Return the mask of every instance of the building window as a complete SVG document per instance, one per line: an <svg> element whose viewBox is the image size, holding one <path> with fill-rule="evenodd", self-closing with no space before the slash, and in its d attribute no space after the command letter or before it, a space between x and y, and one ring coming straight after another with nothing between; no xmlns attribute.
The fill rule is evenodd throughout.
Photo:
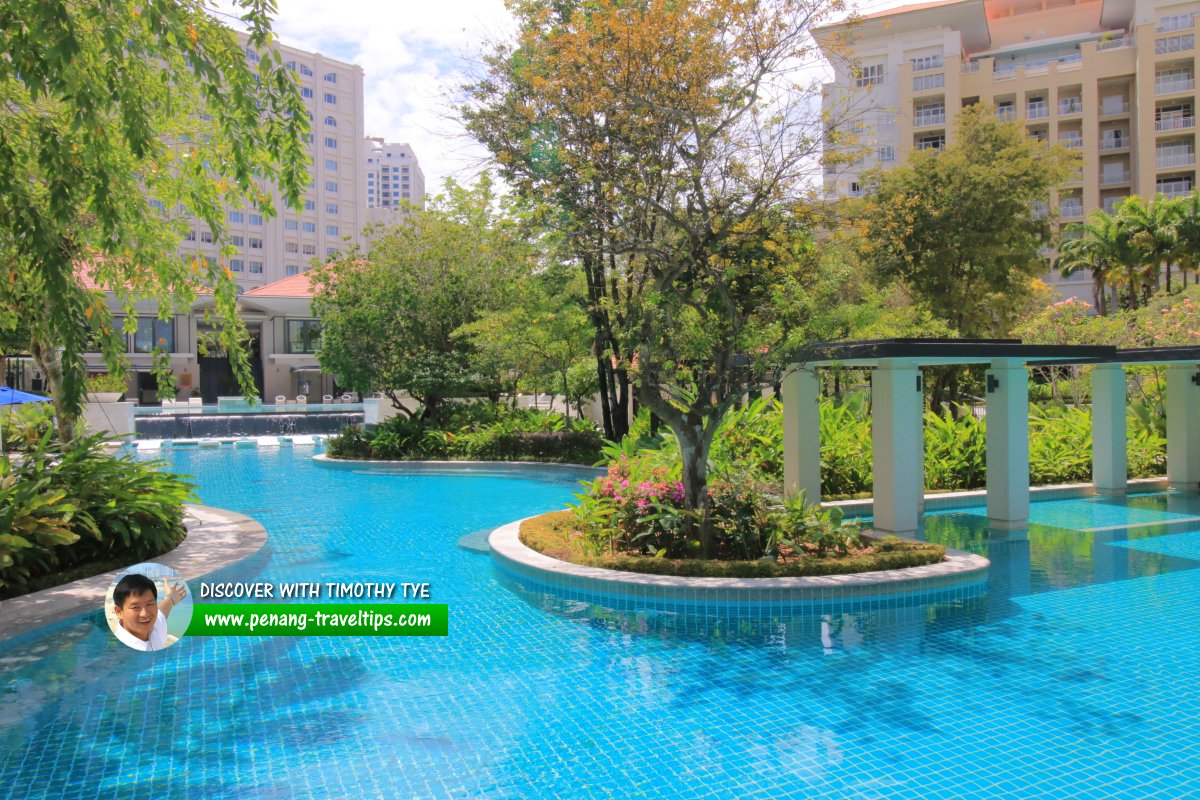
<svg viewBox="0 0 1200 800"><path fill-rule="evenodd" d="M337 161L333 159L325 159L325 165L326 169L333 171L337 171Z"/></svg>
<svg viewBox="0 0 1200 800"><path fill-rule="evenodd" d="M943 67L943 58L941 54L935 54L911 59L912 65L912 70L915 72L935 69L939 69Z"/></svg>
<svg viewBox="0 0 1200 800"><path fill-rule="evenodd" d="M232 211L228 213L228 222L238 224L243 223L244 219L244 216L242 212Z"/></svg>
<svg viewBox="0 0 1200 800"><path fill-rule="evenodd" d="M285 266L285 272L286 276L290 277L299 274L299 267L296 265L292 265L290 264Z"/></svg>
<svg viewBox="0 0 1200 800"><path fill-rule="evenodd" d="M231 236L231 241L234 247L242 247L244 244L244 237L237 235L233 235L235 236Z"/></svg>
<svg viewBox="0 0 1200 800"><path fill-rule="evenodd" d="M189 230L185 232L183 237L184 241L196 241L196 232L193 230Z"/></svg>
<svg viewBox="0 0 1200 800"><path fill-rule="evenodd" d="M250 224L256 226L263 226L263 216L260 214L249 214L249 220Z"/></svg>
<svg viewBox="0 0 1200 800"><path fill-rule="evenodd" d="M288 70L295 72L297 71L297 66L295 61L288 61L285 65Z"/></svg>
<svg viewBox="0 0 1200 800"><path fill-rule="evenodd" d="M338 190L338 185L336 181L327 181L325 184L325 188L327 192L336 193Z"/></svg>
<svg viewBox="0 0 1200 800"><path fill-rule="evenodd" d="M324 75L324 81L328 83L335 84L337 83L337 77L336 73L329 73Z"/></svg>
<svg viewBox="0 0 1200 800"><path fill-rule="evenodd" d="M882 146L877 148L877 157L880 162L891 162L895 161L895 150L894 146Z"/></svg>
<svg viewBox="0 0 1200 800"><path fill-rule="evenodd" d="M337 127L337 123L335 118L331 116L327 116L324 121L325 125L336 128Z"/></svg>
<svg viewBox="0 0 1200 800"><path fill-rule="evenodd" d="M263 274L263 262L259 261L250 261L249 265L250 269L249 268L250 273L255 274Z"/></svg>
<svg viewBox="0 0 1200 800"><path fill-rule="evenodd" d="M299 252L299 247L298 243L294 242L285 242L285 252L288 253L294 254Z"/></svg>
<svg viewBox="0 0 1200 800"><path fill-rule="evenodd" d="M244 259L231 259L230 264L230 270L234 272L244 272Z"/></svg>
<svg viewBox="0 0 1200 800"><path fill-rule="evenodd" d="M304 244L302 249L304 255L316 255L316 248L315 244Z"/></svg>
<svg viewBox="0 0 1200 800"><path fill-rule="evenodd" d="M336 95L332 93L324 93L324 100L326 104L334 105L337 101Z"/></svg>
<svg viewBox="0 0 1200 800"><path fill-rule="evenodd" d="M303 98L314 98L314 93L312 89L307 87L302 87L301 92Z"/></svg>
<svg viewBox="0 0 1200 800"><path fill-rule="evenodd" d="M311 68L306 65L302 63L300 66L300 74L303 76L312 76L313 74Z"/></svg>
<svg viewBox="0 0 1200 800"><path fill-rule="evenodd" d="M202 231L200 235L201 239L201 243L209 244L213 244L213 235L211 231Z"/></svg>
<svg viewBox="0 0 1200 800"><path fill-rule="evenodd" d="M338 145L335 137L325 137L324 142L325 146L330 149L336 149Z"/></svg>
<svg viewBox="0 0 1200 800"><path fill-rule="evenodd" d="M288 353L302 354L316 352L320 337L320 321L315 320L286 320Z"/></svg>
<svg viewBox="0 0 1200 800"><path fill-rule="evenodd" d="M298 230L299 224L297 220L289 219L284 221L285 230L294 231Z"/></svg>
<svg viewBox="0 0 1200 800"><path fill-rule="evenodd" d="M165 206L161 201L156 199L152 199L149 203L151 207L160 212L165 212Z"/></svg>
<svg viewBox="0 0 1200 800"><path fill-rule="evenodd" d="M175 353L174 324L173 319L163 320L157 318L146 317L138 319L138 325L134 337L134 344L133 353L150 353L156 350Z"/></svg>
<svg viewBox="0 0 1200 800"><path fill-rule="evenodd" d="M254 249L263 250L263 239L255 237L250 237L249 242L249 248Z"/></svg>
<svg viewBox="0 0 1200 800"><path fill-rule="evenodd" d="M315 210L315 201L311 200L305 200L304 203L304 211L311 211Z"/></svg>
<svg viewBox="0 0 1200 800"><path fill-rule="evenodd" d="M878 64L876 65L865 65L860 68L855 78L855 86L860 88L883 84L884 78L884 65Z"/></svg>
<svg viewBox="0 0 1200 800"><path fill-rule="evenodd" d="M335 203L327 203L325 209L326 213L335 215L339 213L339 206Z"/></svg>
<svg viewBox="0 0 1200 800"><path fill-rule="evenodd" d="M338 226L334 225L326 225L326 231L327 235L331 236L335 236L339 235L339 231Z"/></svg>
<svg viewBox="0 0 1200 800"><path fill-rule="evenodd" d="M303 222L303 231L306 233L315 233L315 223L311 222Z"/></svg>

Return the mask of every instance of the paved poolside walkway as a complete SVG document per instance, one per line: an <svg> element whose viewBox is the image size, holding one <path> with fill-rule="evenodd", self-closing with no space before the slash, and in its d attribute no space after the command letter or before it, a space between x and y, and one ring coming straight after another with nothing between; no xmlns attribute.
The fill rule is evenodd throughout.
<svg viewBox="0 0 1200 800"><path fill-rule="evenodd" d="M153 559L157 563L174 568L186 582L204 576L242 560L259 551L267 541L266 529L252 518L219 508L187 504L185 518L188 534L176 548ZM0 602L0 641L87 611L100 609L104 602L107 591L123 568L63 585Z"/></svg>

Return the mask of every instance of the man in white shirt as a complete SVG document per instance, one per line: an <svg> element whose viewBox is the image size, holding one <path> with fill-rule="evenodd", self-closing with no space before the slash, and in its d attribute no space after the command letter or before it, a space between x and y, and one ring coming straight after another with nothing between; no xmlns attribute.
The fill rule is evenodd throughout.
<svg viewBox="0 0 1200 800"><path fill-rule="evenodd" d="M119 580L113 592L115 615L119 623L114 632L120 641L133 649L147 651L160 650L168 646L167 617L174 606L186 596L186 588L180 581L167 582L167 597L159 604L158 591L154 581L141 574L131 573Z"/></svg>

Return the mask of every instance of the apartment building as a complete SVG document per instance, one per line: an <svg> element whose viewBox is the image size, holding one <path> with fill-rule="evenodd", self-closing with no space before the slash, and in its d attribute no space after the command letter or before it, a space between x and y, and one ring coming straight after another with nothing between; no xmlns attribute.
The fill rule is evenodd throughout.
<svg viewBox="0 0 1200 800"><path fill-rule="evenodd" d="M360 233L366 221L366 195L361 177L366 173L362 144L365 138L362 67L283 45L279 46L288 68L295 74L311 124L308 145L310 180L299 212L277 203L278 215L269 218L248 209L228 209L228 237L234 251L227 263L237 283L246 291L302 272L316 259L325 259L346 245L346 236L354 243L361 243ZM181 247L181 254L217 258L219 248L206 224L196 220ZM246 54L253 63L260 57L247 45Z"/></svg>
<svg viewBox="0 0 1200 800"><path fill-rule="evenodd" d="M1078 149L1084 161L1080 178L1053 196L1061 224L1080 221L1095 208L1110 210L1129 194L1177 196L1190 193L1195 183L1195 102L1196 17L1200 3L1157 0L938 0L869 15L853 25L840 23L817 30L817 38L836 73L824 96L825 110L841 119L871 151L852 166L825 166L825 190L836 196L856 196L867 190L859 176L871 167L901 163L915 150L940 149L954 140L954 118L961 107L980 102L993 103L1000 119L1021 121L1031 137ZM1066 280L1053 273L1047 279L1061 294L1090 300L1090 275L1078 274Z"/></svg>
<svg viewBox="0 0 1200 800"><path fill-rule="evenodd" d="M406 143L388 143L383 138L369 137L363 141L368 222L387 224L395 222L409 204L423 208L425 192L425 181L423 173L411 146Z"/></svg>

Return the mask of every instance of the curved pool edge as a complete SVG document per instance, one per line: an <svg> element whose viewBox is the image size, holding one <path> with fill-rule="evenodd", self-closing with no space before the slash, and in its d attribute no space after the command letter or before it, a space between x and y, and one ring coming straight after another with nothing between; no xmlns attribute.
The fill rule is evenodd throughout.
<svg viewBox="0 0 1200 800"><path fill-rule="evenodd" d="M728 604L752 606L813 606L840 605L953 596L957 593L969 594L986 584L990 561L982 556L948 549L946 560L937 564L891 570L827 576L756 578L683 577L637 573L577 565L552 558L523 545L518 535L523 519L496 528L487 539L495 564L514 574L554 590L590 596L635 599L648 604L695 605Z"/></svg>
<svg viewBox="0 0 1200 800"><path fill-rule="evenodd" d="M229 510L209 506L186 504L185 521L188 531L183 541L173 549L151 560L177 570L185 581L191 581L242 561L260 551L268 540L264 526L252 518ZM119 573L129 567L122 568L0 602L0 643L82 613L102 610L106 592Z"/></svg>
<svg viewBox="0 0 1200 800"><path fill-rule="evenodd" d="M356 468L379 469L411 468L413 472L462 468L464 472L470 469L486 468L495 470L519 472L552 469L567 471L587 471L598 476L605 473L604 468L580 464L568 464L553 462L523 461L459 460L389 460L367 459L342 459L330 458L326 453L312 455L312 461L322 467L334 469L352 469Z"/></svg>

